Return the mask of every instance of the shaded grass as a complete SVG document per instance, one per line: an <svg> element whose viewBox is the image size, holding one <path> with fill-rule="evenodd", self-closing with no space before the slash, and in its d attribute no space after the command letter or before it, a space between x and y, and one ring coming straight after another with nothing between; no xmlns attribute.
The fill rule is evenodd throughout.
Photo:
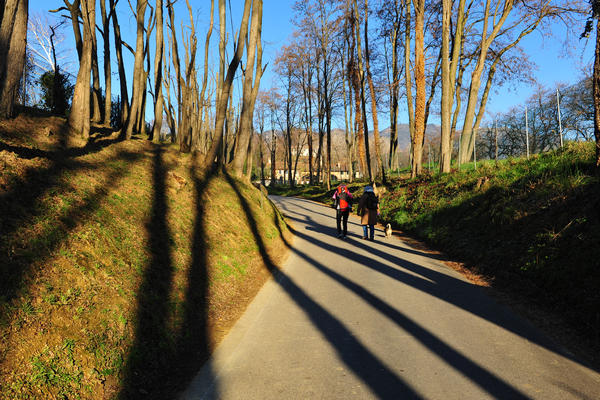
<svg viewBox="0 0 600 400"><path fill-rule="evenodd" d="M507 159L496 163L492 161L478 162L478 169L469 163L451 174L427 173L415 179L393 178L380 198L382 221L423 240L453 257L466 263L465 267L481 275L495 287L536 305L563 321L593 348L600 349L600 211L600 182L594 170L594 146L586 143L569 143L564 150L534 156L529 159ZM276 188L273 193L297 196L330 204L331 193L320 187L301 187L296 189Z"/></svg>
<svg viewBox="0 0 600 400"><path fill-rule="evenodd" d="M84 150L56 148L38 135L21 138L26 132L8 132L0 126L0 161L12 167L0 170L0 202L5 212L0 217L0 290L0 398L77 398L88 399L131 398L172 398L192 377L213 348L229 329L268 276L249 229L243 223L243 212L236 195L221 176L202 177L193 157L139 139L121 143L104 136ZM262 194L251 186L243 190L264 224L265 242L277 254L284 254L281 238L272 222L272 209L262 208ZM44 124L44 119L27 122L33 130L35 121Z"/></svg>
<svg viewBox="0 0 600 400"><path fill-rule="evenodd" d="M564 319L583 336L591 340L594 346L600 346L600 291L600 241L600 188L598 179L594 174L593 145L572 143L565 150L536 156L529 160L508 159L498 163L486 162L477 169L449 175L432 175L413 180L397 182L392 190L382 198L382 216L399 228L410 232L475 267L481 272L495 279L495 286L524 296Z"/></svg>

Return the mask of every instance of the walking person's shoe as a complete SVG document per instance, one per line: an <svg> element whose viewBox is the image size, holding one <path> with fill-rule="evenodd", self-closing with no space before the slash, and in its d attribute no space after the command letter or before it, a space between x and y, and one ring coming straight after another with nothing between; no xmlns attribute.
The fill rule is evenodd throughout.
<svg viewBox="0 0 600 400"><path fill-rule="evenodd" d="M368 239L365 235L364 237L363 235L362 240L367 240Z"/></svg>
<svg viewBox="0 0 600 400"><path fill-rule="evenodd" d="M347 236L346 235L342 235L341 237L343 240L347 239Z"/></svg>
<svg viewBox="0 0 600 400"><path fill-rule="evenodd" d="M339 238L343 238L343 236L340 232L337 236Z"/></svg>

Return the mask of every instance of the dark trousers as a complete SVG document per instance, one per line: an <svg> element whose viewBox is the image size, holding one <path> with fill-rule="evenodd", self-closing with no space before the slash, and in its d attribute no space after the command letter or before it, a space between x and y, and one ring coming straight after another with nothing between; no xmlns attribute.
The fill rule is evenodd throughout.
<svg viewBox="0 0 600 400"><path fill-rule="evenodd" d="M347 223L349 216L350 211L348 210L345 211L337 210L336 218L337 224L337 228L338 234L342 234L345 236L347 233Z"/></svg>
<svg viewBox="0 0 600 400"><path fill-rule="evenodd" d="M363 229L363 237L365 238L369 237L372 241L374 238L374 225L362 225ZM367 236L367 234L368 233L371 235Z"/></svg>

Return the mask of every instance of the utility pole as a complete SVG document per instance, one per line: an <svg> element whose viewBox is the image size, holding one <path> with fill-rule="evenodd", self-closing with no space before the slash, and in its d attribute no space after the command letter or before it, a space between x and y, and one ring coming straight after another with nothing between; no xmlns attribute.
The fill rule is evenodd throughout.
<svg viewBox="0 0 600 400"><path fill-rule="evenodd" d="M495 121L495 130L494 128L495 136L495 161L497 165L498 157L498 135L497 122L497 118Z"/></svg>
<svg viewBox="0 0 600 400"><path fill-rule="evenodd" d="M477 130L474 133L474 147L473 151L474 165L474 169L477 170L477 165L476 148Z"/></svg>
<svg viewBox="0 0 600 400"><path fill-rule="evenodd" d="M525 113L526 131L526 150L527 158L528 160L530 155L529 151L529 147L528 128L528 117L527 106L525 106Z"/></svg>
<svg viewBox="0 0 600 400"><path fill-rule="evenodd" d="M429 167L430 172L432 168L431 163L431 145L432 144L428 143L428 155Z"/></svg>
<svg viewBox="0 0 600 400"><path fill-rule="evenodd" d="M462 145L461 147L462 137L462 130L461 130L458 143L459 144L458 149L458 156L457 160L458 164L458 169L460 172L461 168L461 151Z"/></svg>
<svg viewBox="0 0 600 400"><path fill-rule="evenodd" d="M563 147L563 142L562 127L561 120L560 101L559 91L558 87L556 91L557 97L557 106L558 116L559 128L560 144L561 150Z"/></svg>

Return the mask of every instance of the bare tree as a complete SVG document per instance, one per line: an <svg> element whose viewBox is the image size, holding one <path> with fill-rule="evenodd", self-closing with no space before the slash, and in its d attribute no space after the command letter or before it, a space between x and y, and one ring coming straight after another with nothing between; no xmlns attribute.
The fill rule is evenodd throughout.
<svg viewBox="0 0 600 400"><path fill-rule="evenodd" d="M245 0L245 4L238 37L233 57L228 66L227 74L221 83L222 87L217 99L215 121L215 134L213 142L206 156L205 161L206 167L210 167L216 160L223 143L223 137L222 133L228 104L229 100L232 82L242 57L246 41L250 11L252 0ZM225 22L221 20L220 23Z"/></svg>
<svg viewBox="0 0 600 400"><path fill-rule="evenodd" d="M232 166L236 176L242 177L244 163L250 153L247 150L251 144L253 135L252 122L256 98L257 97L261 78L264 71L262 64L262 50L261 41L262 19L262 0L254 0L252 8L252 18L249 37L246 67L243 72L243 93L242 106L240 118L240 127L237 138L235 155L232 161ZM251 169L251 163L248 163L248 168ZM254 70L256 64L256 73Z"/></svg>
<svg viewBox="0 0 600 400"><path fill-rule="evenodd" d="M143 81L139 78L144 74L143 68L144 54L144 33L145 13L148 2L145 0L138 0L135 15L136 13L136 24L137 28L133 75L132 98L129 115L128 116L127 123L122 133L122 137L125 139L130 139L135 128L138 122L139 114L141 110L141 98L140 93L142 90Z"/></svg>

